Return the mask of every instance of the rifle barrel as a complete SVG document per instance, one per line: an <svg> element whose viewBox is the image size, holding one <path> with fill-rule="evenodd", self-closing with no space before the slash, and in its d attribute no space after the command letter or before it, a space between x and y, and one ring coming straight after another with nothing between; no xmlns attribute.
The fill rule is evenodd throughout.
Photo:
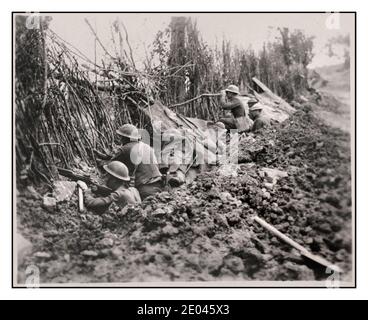
<svg viewBox="0 0 368 320"><path fill-rule="evenodd" d="M59 174L72 180L76 181L80 180L85 182L85 183L94 185L97 189L96 192L99 194L104 195L108 195L113 191L110 188L102 185L97 184L97 183L92 181L90 177L74 173L72 170L61 168L57 168Z"/></svg>

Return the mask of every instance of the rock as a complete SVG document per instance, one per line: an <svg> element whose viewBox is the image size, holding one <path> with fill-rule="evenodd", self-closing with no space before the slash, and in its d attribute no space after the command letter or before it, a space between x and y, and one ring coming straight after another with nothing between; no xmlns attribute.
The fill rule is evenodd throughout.
<svg viewBox="0 0 368 320"><path fill-rule="evenodd" d="M328 195L325 197L325 201L333 206L337 208L341 208L340 200L337 196L333 195Z"/></svg>
<svg viewBox="0 0 368 320"><path fill-rule="evenodd" d="M226 217L219 213L216 213L214 216L214 222L220 226L222 227L229 228L229 225L227 220Z"/></svg>
<svg viewBox="0 0 368 320"><path fill-rule="evenodd" d="M114 244L114 240L111 238L104 238L100 241L99 241L98 245L103 248L112 247Z"/></svg>
<svg viewBox="0 0 368 320"><path fill-rule="evenodd" d="M178 234L179 233L178 229L174 227L171 224L167 224L162 230L162 231L165 235L169 235L169 236Z"/></svg>
<svg viewBox="0 0 368 320"><path fill-rule="evenodd" d="M279 204L278 206L277 202L272 202L271 205L272 208L275 209L279 208Z"/></svg>
<svg viewBox="0 0 368 320"><path fill-rule="evenodd" d="M51 254L50 254L46 252L36 252L34 255L36 258L41 259L47 260L51 258Z"/></svg>
<svg viewBox="0 0 368 320"><path fill-rule="evenodd" d="M230 226L234 226L240 222L241 220L241 216L240 218L241 213L241 209L236 209L234 210L233 210L229 213L225 215L228 223Z"/></svg>
<svg viewBox="0 0 368 320"><path fill-rule="evenodd" d="M98 257L101 258L105 258L109 256L111 252L111 250L107 248L103 249L98 252Z"/></svg>
<svg viewBox="0 0 368 320"><path fill-rule="evenodd" d="M220 198L220 191L216 188L211 188L209 192L207 194L208 198L211 199L215 199Z"/></svg>
<svg viewBox="0 0 368 320"><path fill-rule="evenodd" d="M238 252L237 251L237 256L238 256L243 260L245 271L249 274L251 274L259 270L264 264L264 260L263 256L261 252L255 248L245 248Z"/></svg>
<svg viewBox="0 0 368 320"><path fill-rule="evenodd" d="M268 168L263 168L259 170L260 177L264 178L264 179L266 183L270 183L273 185L275 185L280 178L283 178L288 176L288 174L287 172L276 169Z"/></svg>
<svg viewBox="0 0 368 320"><path fill-rule="evenodd" d="M172 255L171 251L167 248L162 247L156 252L162 255L166 260L170 260L172 259Z"/></svg>
<svg viewBox="0 0 368 320"><path fill-rule="evenodd" d="M68 263L70 262L70 255L69 254L65 254L64 256L64 260Z"/></svg>
<svg viewBox="0 0 368 320"><path fill-rule="evenodd" d="M120 259L123 257L123 251L119 248L112 248L110 252L112 257L115 259L119 260Z"/></svg>
<svg viewBox="0 0 368 320"><path fill-rule="evenodd" d="M317 229L325 233L330 233L332 231L331 226L329 223L325 222L325 223L320 224L316 226Z"/></svg>
<svg viewBox="0 0 368 320"><path fill-rule="evenodd" d="M238 273L244 271L244 265L242 259L236 256L231 256L224 259L224 265L230 270L235 273Z"/></svg>
<svg viewBox="0 0 368 320"><path fill-rule="evenodd" d="M292 173L293 174L297 173L300 169L299 167L291 165L291 166L288 167L288 171Z"/></svg>
<svg viewBox="0 0 368 320"><path fill-rule="evenodd" d="M264 185L265 187L271 190L272 188L273 190L274 184L265 182Z"/></svg>
<svg viewBox="0 0 368 320"><path fill-rule="evenodd" d="M53 196L56 200L56 202L60 202L69 200L71 198L75 191L77 184L76 182L72 181L57 181L54 183L54 187Z"/></svg>
<svg viewBox="0 0 368 320"><path fill-rule="evenodd" d="M98 255L98 253L94 251L90 250L86 250L82 252L81 251L81 255L82 255L86 257L96 258Z"/></svg>
<svg viewBox="0 0 368 320"><path fill-rule="evenodd" d="M289 222L283 222L283 223L275 225L276 228L280 231L284 232L289 228L290 224Z"/></svg>
<svg viewBox="0 0 368 320"><path fill-rule="evenodd" d="M33 247L31 243L31 242L26 239L18 232L17 235L17 240L16 244L17 248L17 253L18 265L21 265L24 261L26 256L30 254L32 251Z"/></svg>
<svg viewBox="0 0 368 320"><path fill-rule="evenodd" d="M324 142L317 142L316 145L317 150L318 149L323 147L324 146Z"/></svg>
<svg viewBox="0 0 368 320"><path fill-rule="evenodd" d="M51 212L55 209L56 205L57 202L55 198L51 197L46 195L46 196L43 197L43 207L50 212Z"/></svg>
<svg viewBox="0 0 368 320"><path fill-rule="evenodd" d="M219 176L232 177L236 177L238 176L237 172L238 168L238 165L236 164L231 163L229 164L225 164L220 167L217 171L217 172Z"/></svg>
<svg viewBox="0 0 368 320"><path fill-rule="evenodd" d="M210 274L216 274L220 269L223 263L223 259L221 255L218 253L213 253L206 257L205 258L205 265L207 265L208 270Z"/></svg>
<svg viewBox="0 0 368 320"><path fill-rule="evenodd" d="M265 190L267 189L262 189L262 197L265 199L270 199L271 198L271 194L270 193Z"/></svg>
<svg viewBox="0 0 368 320"><path fill-rule="evenodd" d="M56 237L60 234L59 233L57 230L53 229L51 230L45 231L43 234L44 237Z"/></svg>
<svg viewBox="0 0 368 320"><path fill-rule="evenodd" d="M164 216L166 214L165 210L161 209L163 208L159 208L154 211L152 213L153 216Z"/></svg>
<svg viewBox="0 0 368 320"><path fill-rule="evenodd" d="M254 244L257 249L258 250L263 254L270 252L270 250L269 246L264 243L260 240L256 238L252 239L252 240Z"/></svg>
<svg viewBox="0 0 368 320"><path fill-rule="evenodd" d="M340 249L335 255L336 260L339 261L345 261L347 258L347 254L345 250L344 249Z"/></svg>
<svg viewBox="0 0 368 320"><path fill-rule="evenodd" d="M187 254L185 258L188 264L194 267L195 267L199 266L200 262L199 259L200 261L199 257L200 258L197 254Z"/></svg>
<svg viewBox="0 0 368 320"><path fill-rule="evenodd" d="M170 215L173 214L175 210L173 206L171 205L167 205L165 209L166 209L166 214Z"/></svg>
<svg viewBox="0 0 368 320"><path fill-rule="evenodd" d="M152 211L152 206L150 205L146 205L148 206L144 207L144 211L147 213L151 213Z"/></svg>
<svg viewBox="0 0 368 320"><path fill-rule="evenodd" d="M349 234L339 231L341 232L336 233L334 237L331 239L326 238L326 242L328 246L332 251L336 251L336 252L342 249L344 249L348 252L350 253L351 251L351 242L352 244L351 234Z"/></svg>
<svg viewBox="0 0 368 320"><path fill-rule="evenodd" d="M220 194L219 192L219 197L222 202L225 203L232 201L233 201L233 198L229 192L221 192Z"/></svg>
<svg viewBox="0 0 368 320"><path fill-rule="evenodd" d="M272 146L270 147L275 147L276 145L275 141L273 140L269 140L268 143L268 145Z"/></svg>
<svg viewBox="0 0 368 320"><path fill-rule="evenodd" d="M318 236L314 237L314 243L321 244L325 243L324 242L323 237L321 236Z"/></svg>
<svg viewBox="0 0 368 320"><path fill-rule="evenodd" d="M313 229L309 226L305 228L305 232L309 233L313 231Z"/></svg>
<svg viewBox="0 0 368 320"><path fill-rule="evenodd" d="M211 182L207 182L203 184L203 186L206 190L210 190L212 187L212 183Z"/></svg>
<svg viewBox="0 0 368 320"><path fill-rule="evenodd" d="M288 275L288 280L305 280L303 281L311 280L315 280L315 276L313 270L304 265L299 265L295 263L291 262L287 261L289 262L284 263L284 266L287 271Z"/></svg>

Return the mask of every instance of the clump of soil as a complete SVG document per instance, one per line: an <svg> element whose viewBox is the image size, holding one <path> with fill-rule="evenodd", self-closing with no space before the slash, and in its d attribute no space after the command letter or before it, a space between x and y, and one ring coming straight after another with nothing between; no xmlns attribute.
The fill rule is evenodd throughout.
<svg viewBox="0 0 368 320"><path fill-rule="evenodd" d="M39 267L42 282L70 283L93 282L253 280L320 280L330 276L316 265L307 261L295 251L253 222L251 218L255 213L313 252L324 257L347 272L351 271L352 238L351 209L350 135L327 126L315 116L311 107L304 106L285 122L253 137L248 137L242 142L239 158L241 163L235 167L236 175L219 175L219 167L199 175L191 184L167 191L145 200L142 204L121 210L111 206L108 212L100 216L87 212L81 215L78 211L76 194L69 202L59 203L52 213L43 208L41 199L27 191L21 192L17 200L18 229L34 244L33 252L19 267L20 280L27 265L33 264ZM288 176L280 179L273 185L259 173L263 167L286 171Z"/></svg>

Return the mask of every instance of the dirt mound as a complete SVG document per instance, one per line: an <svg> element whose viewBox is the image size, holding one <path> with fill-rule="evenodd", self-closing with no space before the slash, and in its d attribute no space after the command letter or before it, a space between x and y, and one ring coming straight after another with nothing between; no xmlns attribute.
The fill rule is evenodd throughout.
<svg viewBox="0 0 368 320"><path fill-rule="evenodd" d="M59 203L52 214L43 208L41 199L27 191L20 193L17 206L19 231L34 244L34 251L19 268L21 275L27 265L34 264L39 267L42 282L105 282L153 281L262 280L308 280L323 279L330 276L316 266L303 259L297 252L281 242L251 220L252 215L257 214L302 245L338 265L347 272L351 270L351 196L349 135L327 126L314 116L310 107L304 107L282 124L254 137L249 137L242 142L240 154L240 164L232 167L234 175L220 175L221 167L200 175L194 182L178 189L166 191L144 201L142 205L121 210L113 207L102 217L88 213L78 214L76 195L69 202ZM273 182L262 174L262 168L275 168L285 171L288 175Z"/></svg>

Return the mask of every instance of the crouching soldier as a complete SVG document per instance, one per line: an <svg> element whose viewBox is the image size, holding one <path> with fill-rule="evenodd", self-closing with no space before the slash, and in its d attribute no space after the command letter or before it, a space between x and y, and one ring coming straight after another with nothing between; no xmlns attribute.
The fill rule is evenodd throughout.
<svg viewBox="0 0 368 320"><path fill-rule="evenodd" d="M137 190L133 187L129 187L130 179L127 167L122 163L118 161L114 161L103 167L107 174L106 185L114 191L109 196L105 197L94 197L91 192L83 181L77 181L78 184L84 192L84 202L87 208L97 213L101 214L107 210L113 202L122 208L127 205L133 205L141 202L140 196Z"/></svg>
<svg viewBox="0 0 368 320"><path fill-rule="evenodd" d="M137 128L133 125L129 124L125 124L117 130L118 136L119 134L122 146L119 153L111 160L116 160L125 164L129 170L130 175L135 181L135 186L138 190L142 200L149 196L150 196L162 191L162 175L159 170L157 159L152 148L147 144L139 140L141 139Z"/></svg>
<svg viewBox="0 0 368 320"><path fill-rule="evenodd" d="M262 110L263 110L262 105L258 104L253 105L250 109L250 118L254 121L253 123L252 130L253 132L257 132L261 130L270 126L271 124L270 119L264 114Z"/></svg>

